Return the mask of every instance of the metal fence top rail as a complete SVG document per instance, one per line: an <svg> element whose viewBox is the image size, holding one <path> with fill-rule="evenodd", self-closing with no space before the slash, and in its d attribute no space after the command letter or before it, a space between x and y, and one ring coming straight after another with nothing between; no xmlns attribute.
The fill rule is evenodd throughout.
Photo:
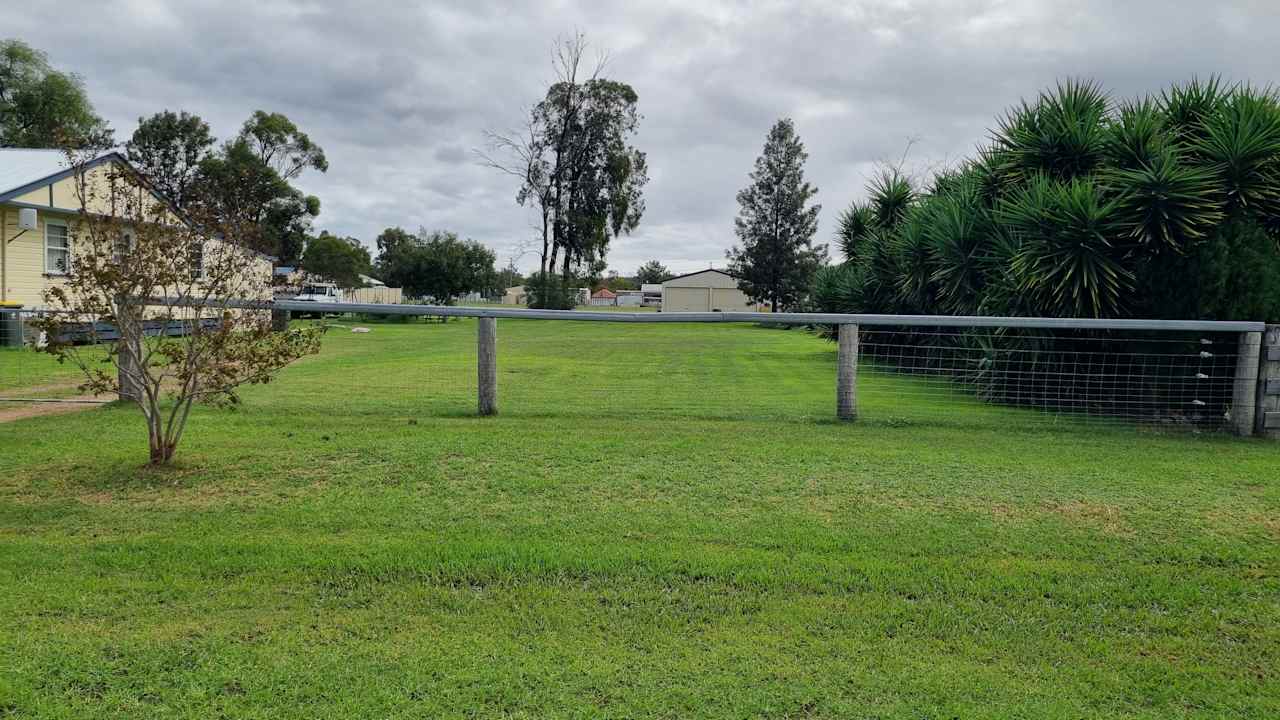
<svg viewBox="0 0 1280 720"><path fill-rule="evenodd" d="M222 307L270 309L304 312L342 313L362 313L376 315L464 317L642 323L773 323L797 325L828 325L857 324L862 326L933 327L994 327L1046 329L1134 330L1221 332L1263 332L1266 326L1263 322L1233 321L1051 318L972 316L740 312L616 312L446 306L340 303L282 300L270 301L228 300L216 304ZM153 298L147 304L170 305L190 304L179 298Z"/></svg>

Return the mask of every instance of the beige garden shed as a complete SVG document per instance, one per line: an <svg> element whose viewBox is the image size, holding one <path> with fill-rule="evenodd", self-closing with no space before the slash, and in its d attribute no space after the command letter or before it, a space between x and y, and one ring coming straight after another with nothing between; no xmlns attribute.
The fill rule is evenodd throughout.
<svg viewBox="0 0 1280 720"><path fill-rule="evenodd" d="M755 311L755 306L738 287L736 278L723 270L708 269L669 279L662 284L662 312Z"/></svg>

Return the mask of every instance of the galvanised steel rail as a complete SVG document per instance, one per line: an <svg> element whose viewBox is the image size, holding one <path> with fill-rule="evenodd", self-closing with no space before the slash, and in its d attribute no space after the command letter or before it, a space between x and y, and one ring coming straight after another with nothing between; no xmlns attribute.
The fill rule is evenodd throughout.
<svg viewBox="0 0 1280 720"><path fill-rule="evenodd" d="M356 313L376 315L464 317L642 323L772 323L798 325L839 325L919 327L996 327L1046 329L1138 330L1218 332L1263 332L1266 326L1263 322L1135 319L1107 319L868 314L731 312L615 312L447 306L340 303L282 300L269 301L227 300L206 304L215 307L285 310L293 312ZM145 302L155 305L190 305L180 298L152 298Z"/></svg>

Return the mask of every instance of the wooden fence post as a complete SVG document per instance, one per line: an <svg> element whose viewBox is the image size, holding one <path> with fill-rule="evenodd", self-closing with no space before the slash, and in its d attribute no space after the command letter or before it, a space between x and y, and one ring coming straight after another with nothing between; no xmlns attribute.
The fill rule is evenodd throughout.
<svg viewBox="0 0 1280 720"><path fill-rule="evenodd" d="M854 421L857 417L856 383L858 355L858 324L842 324L838 326L837 379L837 419L843 421Z"/></svg>
<svg viewBox="0 0 1280 720"><path fill-rule="evenodd" d="M1280 440L1280 324L1267 325L1260 351L1260 361L1257 384L1257 408L1255 420L1255 431L1257 435L1274 440Z"/></svg>
<svg viewBox="0 0 1280 720"><path fill-rule="evenodd" d="M284 332L288 330L289 323L291 319L291 312L287 310L271 309L271 326L272 332Z"/></svg>
<svg viewBox="0 0 1280 720"><path fill-rule="evenodd" d="M1234 380L1231 422L1233 433L1240 436L1251 436L1254 432L1257 399L1260 347L1262 334L1258 332L1243 332L1239 334L1236 371Z"/></svg>
<svg viewBox="0 0 1280 720"><path fill-rule="evenodd" d="M141 379L139 378L141 355L144 350L143 329L140 308L135 310L135 304L121 297L116 302L118 313L116 330L118 334L118 352L116 360L118 375L118 398L122 401L139 401L143 394Z"/></svg>
<svg viewBox="0 0 1280 720"><path fill-rule="evenodd" d="M491 317L480 317L478 320L477 337L478 385L478 413L482 416L497 415L497 391L496 368L497 364L496 333L496 319Z"/></svg>

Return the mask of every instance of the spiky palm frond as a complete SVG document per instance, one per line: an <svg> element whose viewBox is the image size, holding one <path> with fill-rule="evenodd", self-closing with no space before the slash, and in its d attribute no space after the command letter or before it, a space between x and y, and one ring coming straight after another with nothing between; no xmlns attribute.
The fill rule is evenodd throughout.
<svg viewBox="0 0 1280 720"><path fill-rule="evenodd" d="M892 253L892 233L881 229L877 229L867 235L863 242L859 245L857 258L851 262L858 267L858 275L862 285L860 297L861 304L864 312L892 312L895 304L896 266Z"/></svg>
<svg viewBox="0 0 1280 720"><path fill-rule="evenodd" d="M1126 253L1117 240L1124 237L1124 226L1118 215L1118 201L1105 199L1097 186L1084 179L1062 183L1041 177L1032 181L1024 191L1012 197L998 208L998 218L1021 238L1021 247L1013 259L1012 269L1019 277L1021 289L1033 295L1043 314L1064 317L1112 317L1123 313L1125 293L1132 288L1133 274L1124 261Z"/></svg>
<svg viewBox="0 0 1280 720"><path fill-rule="evenodd" d="M932 272L932 260L926 229L929 221L919 207L906 216L889 240L889 254L892 260L898 311L912 314L929 312L933 299L933 287L930 280Z"/></svg>
<svg viewBox="0 0 1280 720"><path fill-rule="evenodd" d="M843 254L848 260L856 257L858 245L872 229L875 222L874 213L869 205L855 201L839 215L837 227L837 241Z"/></svg>
<svg viewBox="0 0 1280 720"><path fill-rule="evenodd" d="M1194 146L1218 174L1226 194L1229 209L1246 211L1264 221L1280 214L1280 104L1275 93L1242 87L1236 89L1217 113L1206 121L1203 138Z"/></svg>
<svg viewBox="0 0 1280 720"><path fill-rule="evenodd" d="M1103 129L1109 106L1108 96L1096 81L1068 80L1057 85L1053 92L1042 92L1034 104L1022 103L1002 117L993 139L996 147L1004 156L1005 171L1024 180L1038 174L1046 174L1055 179L1065 180L1086 175L1094 170L1103 159Z"/></svg>
<svg viewBox="0 0 1280 720"><path fill-rule="evenodd" d="M1031 295L1022 290L1023 283L1014 269L1014 260L1022 249L1020 237L993 222L993 231L983 249L980 260L985 272L984 292L979 297L975 314L994 316L1029 316L1037 314L1037 309Z"/></svg>
<svg viewBox="0 0 1280 720"><path fill-rule="evenodd" d="M861 279L858 275L858 268L851 263L824 266L815 273L811 288L811 299L822 312L845 313L852 313L861 311Z"/></svg>
<svg viewBox="0 0 1280 720"><path fill-rule="evenodd" d="M1186 163L1171 149L1166 147L1145 162L1131 169L1119 168L1104 173L1103 182L1118 201L1117 211L1133 240L1151 250L1163 247L1178 251L1207 236L1223 219L1223 201L1217 176L1212 170Z"/></svg>
<svg viewBox="0 0 1280 720"><path fill-rule="evenodd" d="M1224 106L1233 89L1224 86L1218 76L1212 75L1204 81L1195 78L1183 85L1175 85L1162 92L1157 104L1176 143L1189 149L1205 139L1209 120L1217 115Z"/></svg>
<svg viewBox="0 0 1280 720"><path fill-rule="evenodd" d="M1166 118L1152 98L1145 98L1120 105L1115 119L1107 124L1103 137L1103 147L1109 167L1138 168L1148 165L1169 147L1170 143L1166 127Z"/></svg>
<svg viewBox="0 0 1280 720"><path fill-rule="evenodd" d="M916 193L908 177L895 167L882 170L870 182L870 206L873 212L876 226L881 229L892 230L899 224L916 198Z"/></svg>
<svg viewBox="0 0 1280 720"><path fill-rule="evenodd" d="M927 204L925 233L930 249L932 269L930 279L936 287L942 310L955 314L965 314L973 311L984 288L987 268L982 258L992 232L989 212L982 202L978 184L972 179L956 185L951 192L933 197Z"/></svg>

